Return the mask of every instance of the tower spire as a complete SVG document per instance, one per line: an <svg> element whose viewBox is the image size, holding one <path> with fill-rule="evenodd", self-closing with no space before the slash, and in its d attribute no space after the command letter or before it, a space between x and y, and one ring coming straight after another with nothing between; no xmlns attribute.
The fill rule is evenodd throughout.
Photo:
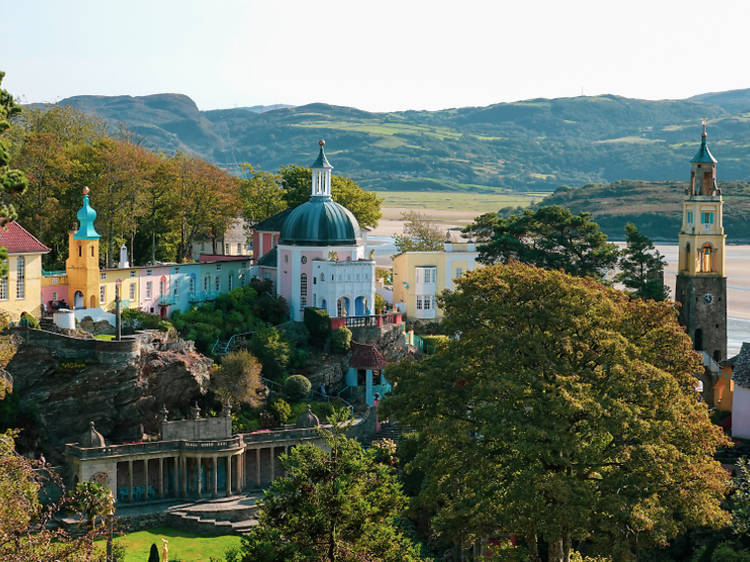
<svg viewBox="0 0 750 562"><path fill-rule="evenodd" d="M94 223L98 213L90 206L89 199L89 193L90 191L88 187L83 187L83 207L77 212L77 216L79 223L78 231L74 234L73 238L77 240L98 240L101 236L95 231Z"/></svg>
<svg viewBox="0 0 750 562"><path fill-rule="evenodd" d="M312 184L311 197L331 197L331 174L332 166L327 159L324 151L325 141L323 138L318 143L320 147L318 157L312 165Z"/></svg>

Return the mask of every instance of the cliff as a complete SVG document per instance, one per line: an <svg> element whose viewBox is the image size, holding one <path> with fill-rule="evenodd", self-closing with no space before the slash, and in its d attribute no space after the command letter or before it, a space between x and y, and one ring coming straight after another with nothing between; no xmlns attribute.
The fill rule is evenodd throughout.
<svg viewBox="0 0 750 562"><path fill-rule="evenodd" d="M164 404L172 414L187 413L188 406L207 393L212 360L194 351L192 342L169 338L162 333L149 331L139 334L131 342L104 342L96 340L82 340L39 330L20 330L15 332L20 341L18 350L7 366L7 372L13 377L13 398L24 427L21 440L28 453L37 454L41 452L54 462L60 460L64 443L76 441L92 419L109 443L140 439L143 433L156 433L158 412Z"/></svg>

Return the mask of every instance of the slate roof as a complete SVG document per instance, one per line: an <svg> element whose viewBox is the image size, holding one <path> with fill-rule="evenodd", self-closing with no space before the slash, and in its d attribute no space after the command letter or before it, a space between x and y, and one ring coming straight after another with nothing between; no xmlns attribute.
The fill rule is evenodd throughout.
<svg viewBox="0 0 750 562"><path fill-rule="evenodd" d="M254 225L252 228L257 231L276 232L280 232L286 218L293 209L292 208L288 208Z"/></svg>
<svg viewBox="0 0 750 562"><path fill-rule="evenodd" d="M704 127L704 131L702 135L701 145L698 151L691 161L691 163L717 163L717 161L712 155L708 148L707 141L707 135Z"/></svg>
<svg viewBox="0 0 750 562"><path fill-rule="evenodd" d="M313 196L310 200L294 209L285 220L280 235L279 244L310 246L330 246L355 245L361 234L359 225L357 220L351 212L343 206L335 202L329 197Z"/></svg>
<svg viewBox="0 0 750 562"><path fill-rule="evenodd" d="M381 353L374 345L352 342L351 346L353 351L349 366L355 369L385 369L387 362Z"/></svg>
<svg viewBox="0 0 750 562"><path fill-rule="evenodd" d="M745 388L750 388L750 343L743 343L739 354L723 363L724 364L733 366L732 378L736 384Z"/></svg>
<svg viewBox="0 0 750 562"><path fill-rule="evenodd" d="M44 245L24 228L14 221L8 223L4 229L0 227L0 246L6 247L9 254L40 253L47 254L51 249Z"/></svg>
<svg viewBox="0 0 750 562"><path fill-rule="evenodd" d="M328 168L332 169L333 168L327 159L323 147L325 143L321 139L320 143L320 149L318 157L315 161L311 166L311 168Z"/></svg>
<svg viewBox="0 0 750 562"><path fill-rule="evenodd" d="M275 247L265 254L257 261L257 265L265 267L277 267L278 263L278 256L277 247Z"/></svg>
<svg viewBox="0 0 750 562"><path fill-rule="evenodd" d="M212 254L199 254L199 262L202 263L232 262L241 261L250 261L252 256L240 255L234 255Z"/></svg>

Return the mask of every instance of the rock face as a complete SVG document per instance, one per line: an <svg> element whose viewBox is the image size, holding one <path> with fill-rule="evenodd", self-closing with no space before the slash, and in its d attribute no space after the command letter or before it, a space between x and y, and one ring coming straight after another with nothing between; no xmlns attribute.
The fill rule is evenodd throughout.
<svg viewBox="0 0 750 562"><path fill-rule="evenodd" d="M60 460L64 443L76 441L91 420L109 443L140 439L143 433L156 433L158 429L158 412L164 404L173 416L188 408L192 402L201 398L208 390L212 360L194 351L192 342L170 339L155 330L136 335L139 341L134 353L93 353L76 339L59 337L54 342L39 341L38 334L21 334L22 342L7 368L14 381L13 393L20 398L20 408L26 417L34 420L38 435L32 442L26 441L28 447L44 453L53 462ZM98 342L101 347L108 342Z"/></svg>

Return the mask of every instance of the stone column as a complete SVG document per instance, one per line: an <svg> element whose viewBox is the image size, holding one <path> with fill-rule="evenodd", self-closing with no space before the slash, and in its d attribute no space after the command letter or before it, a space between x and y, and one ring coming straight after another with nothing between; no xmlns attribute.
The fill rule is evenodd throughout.
<svg viewBox="0 0 750 562"><path fill-rule="evenodd" d="M270 481L272 482L275 478L275 459L274 455L275 451L275 447L271 446L269 450L270 450Z"/></svg>
<svg viewBox="0 0 750 562"><path fill-rule="evenodd" d="M132 459L128 459L128 476L129 482L128 495L128 499L131 503L133 500L133 463Z"/></svg>
<svg viewBox="0 0 750 562"><path fill-rule="evenodd" d="M217 477L217 457L213 455L212 460L212 496L217 497L218 490L217 489L218 478Z"/></svg>
<svg viewBox="0 0 750 562"><path fill-rule="evenodd" d="M202 464L202 458L199 456L195 457L196 461L197 475L197 495L199 499L201 497L202 489L202 480L201 476Z"/></svg>
<svg viewBox="0 0 750 562"><path fill-rule="evenodd" d="M160 498L164 498L164 479L163 464L164 458L159 456L159 484L158 493Z"/></svg>
<svg viewBox="0 0 750 562"><path fill-rule="evenodd" d="M232 456L231 454L226 457L226 496L232 496Z"/></svg>
<svg viewBox="0 0 750 562"><path fill-rule="evenodd" d="M179 456L181 457L177 457L179 460L179 478L181 494L183 498L187 496L187 458Z"/></svg>
<svg viewBox="0 0 750 562"><path fill-rule="evenodd" d="M261 486L261 466L260 462L261 462L260 448L259 447L255 449L256 457L256 484L259 489Z"/></svg>

